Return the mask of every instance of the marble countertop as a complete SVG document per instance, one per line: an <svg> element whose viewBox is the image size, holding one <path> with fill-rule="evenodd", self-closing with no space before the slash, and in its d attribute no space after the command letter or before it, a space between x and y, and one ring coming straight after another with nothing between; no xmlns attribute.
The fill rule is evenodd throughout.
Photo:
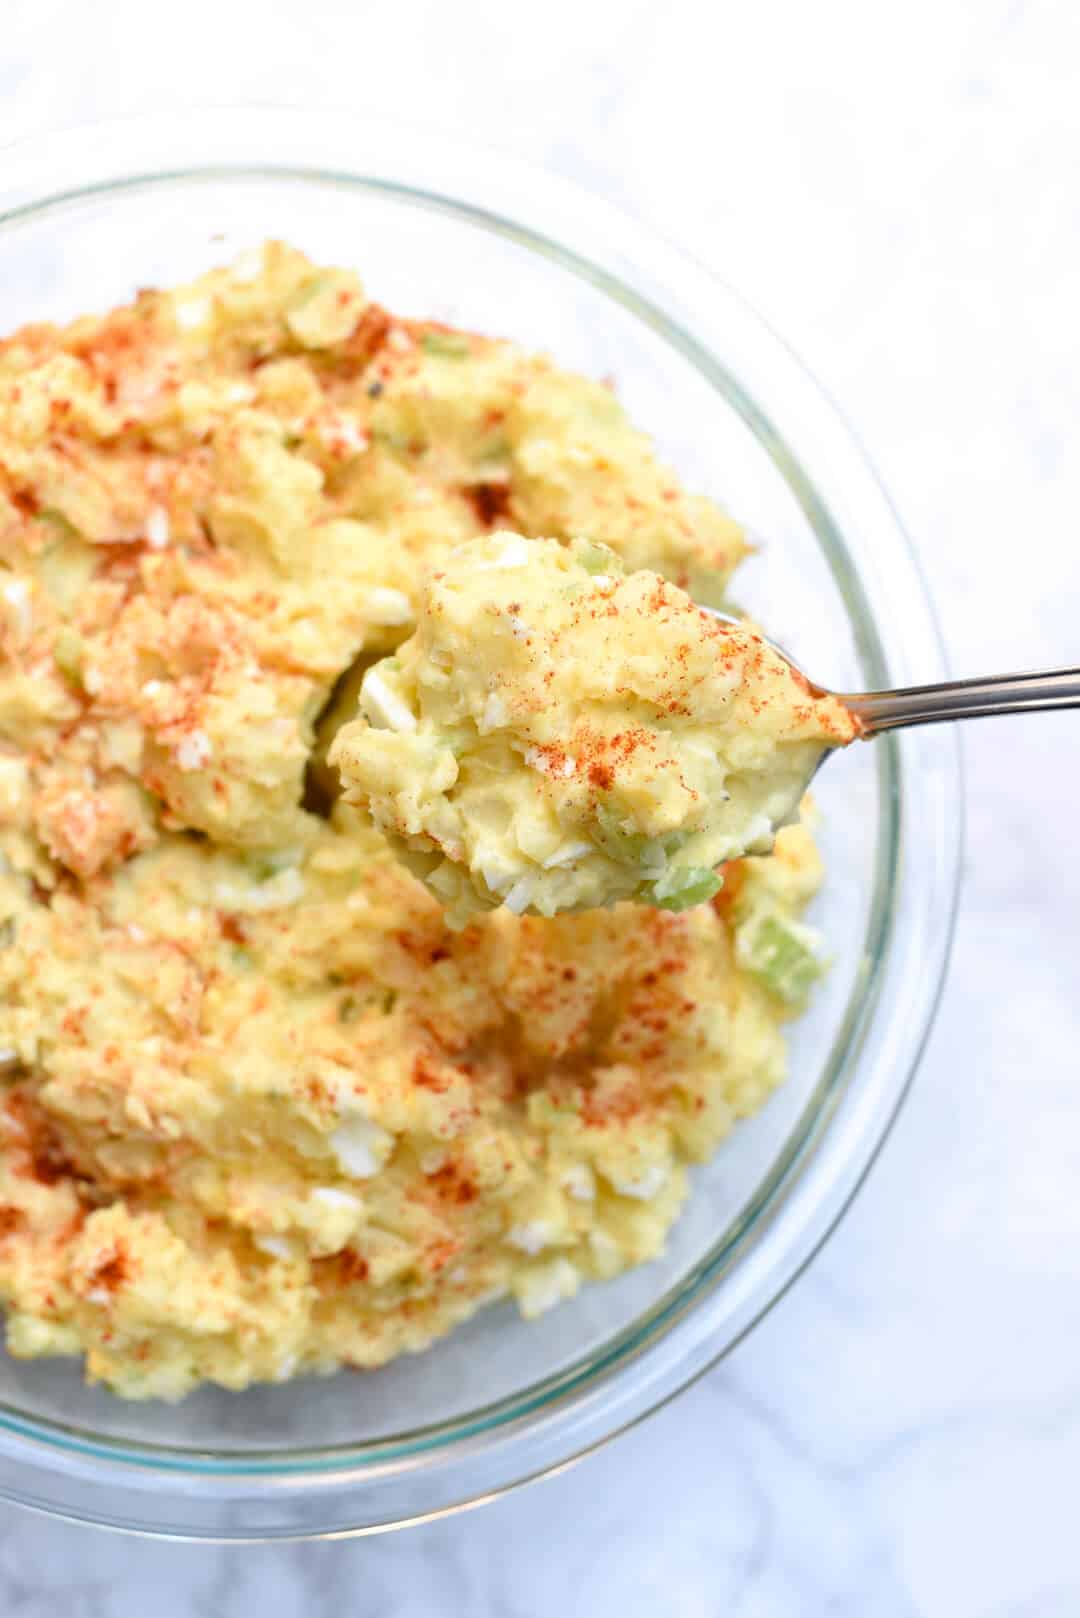
<svg viewBox="0 0 1080 1618"><path fill-rule="evenodd" d="M249 1618L436 1618L616 1618L1076 1618L1080 1605L1075 1489L1080 1460L1080 997L1076 994L1080 867L1065 814L1080 787L1075 717L1067 714L971 727L965 738L970 803L965 893L948 992L915 1089L888 1147L838 1234L784 1302L717 1371L641 1428L565 1475L458 1519L374 1540L264 1549L173 1546L125 1540L0 1509L0 1612L26 1618ZM916 0L888 9L851 0L766 0L738 8L679 0L548 0L541 14L467 0L375 7L359 0L188 2L170 22L134 0L111 0L105 46L101 10L65 0L7 0L0 42L0 138L55 123L210 101L313 99L425 119L527 156L596 188L682 243L744 290L800 351L858 427L915 538L939 604L958 673L1077 660L1079 465L1067 436L1080 417L1080 209L1078 201L1080 10L1066 0Z"/></svg>

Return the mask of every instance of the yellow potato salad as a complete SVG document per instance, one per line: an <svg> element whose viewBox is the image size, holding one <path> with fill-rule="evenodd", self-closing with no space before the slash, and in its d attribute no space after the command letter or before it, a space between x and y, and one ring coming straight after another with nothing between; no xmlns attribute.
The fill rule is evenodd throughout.
<svg viewBox="0 0 1080 1618"><path fill-rule="evenodd" d="M424 1347L491 1299L512 1298L527 1317L658 1253L687 1189L687 1174L784 1076L783 1019L801 1004L818 970L818 942L798 917L821 877L809 831L791 826L770 857L734 861L714 902L680 913L632 904L547 918L495 910L458 929L361 811L342 800L328 754L369 668L414 634L426 580L460 547L508 528L526 539L602 538L631 576L643 567L697 600L719 601L745 546L738 526L707 500L685 493L608 389L509 343L397 317L370 301L355 275L272 243L232 267L65 327L27 326L0 343L0 1292L12 1354L82 1356L87 1376L130 1398L178 1398L205 1380L231 1387L378 1364Z"/></svg>

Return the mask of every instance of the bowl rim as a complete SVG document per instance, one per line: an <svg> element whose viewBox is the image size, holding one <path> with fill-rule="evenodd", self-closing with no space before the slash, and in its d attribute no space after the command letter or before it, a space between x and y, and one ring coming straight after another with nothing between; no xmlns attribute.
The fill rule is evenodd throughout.
<svg viewBox="0 0 1080 1618"><path fill-rule="evenodd" d="M340 1491L414 1473L419 1464L452 1451L458 1472L484 1451L495 1467L496 1480L438 1504L394 1520L421 1520L523 1481L519 1465L499 1465L510 1441L527 1433L534 1442L533 1477L565 1464L661 1406L729 1351L786 1292L845 1211L887 1136L925 1043L942 988L956 908L960 842L958 748L952 735L922 746L916 733L876 744L886 835L880 839L875 903L867 924L868 982L841 1026L823 1073L787 1145L730 1235L646 1313L593 1355L491 1408L396 1439L310 1451L196 1451L102 1439L0 1406L0 1453L72 1484L100 1478L103 1465L133 1493L156 1496L196 1479L221 1503L295 1480ZM870 683L944 677L945 666L937 624L915 556L880 485L835 407L773 331L723 282L608 203L557 177L444 135L328 110L246 108L137 119L32 137L7 148L0 186L0 234L86 199L208 180L288 180L387 193L511 238L602 289L655 329L723 394L765 446L806 511L860 634L860 655ZM869 1119L851 1107L856 1058L884 1036L875 1016L893 960L901 879L918 903L920 990L891 1041L894 1070ZM884 645L844 537L851 523L832 516L832 457L839 460L843 501L891 538L882 562L888 590L902 600L919 643L916 670ZM701 1306L778 1224L793 1220L786 1254L722 1344L709 1341ZM835 1170L828 1210L807 1205L806 1166L820 1157L841 1111L860 1143L856 1162ZM753 389L695 333L708 297L740 328L740 358L758 379ZM932 819L931 870L921 896L912 889L911 836ZM930 758L929 801L904 786L923 752ZM777 431L772 398L790 396L800 430ZM631 1364L647 1370L635 1397L620 1396L613 1383ZM158 1514L122 1525L152 1532L174 1532ZM83 1515L69 1490L44 1508ZM533 225L517 219L512 204L524 193ZM810 479L804 463L826 466L829 472ZM0 1470L0 1491L20 1497ZM224 1537L267 1537L229 1530ZM384 1525L355 1523L344 1532ZM108 1520L90 1506L88 1520Z"/></svg>

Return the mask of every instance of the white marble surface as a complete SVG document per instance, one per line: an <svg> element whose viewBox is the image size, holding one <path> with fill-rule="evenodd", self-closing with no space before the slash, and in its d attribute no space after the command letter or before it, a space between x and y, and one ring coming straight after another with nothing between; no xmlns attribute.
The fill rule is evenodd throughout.
<svg viewBox="0 0 1080 1618"><path fill-rule="evenodd" d="M966 737L970 808L967 884L949 991L916 1089L888 1148L844 1226L792 1294L718 1372L630 1436L565 1476L461 1519L375 1540L291 1548L215 1550L132 1542L0 1510L0 1612L27 1618L160 1618L396 1617L577 1618L1074 1618L1080 1611L1080 1548L1075 1505L1080 1453L1080 1008L1076 997L1080 864L1072 836L1080 718L1065 715L973 728ZM170 19L144 1L6 0L0 37L0 135L58 122L214 100L313 98L430 120L531 157L599 189L687 245L749 294L803 354L858 426L921 549L959 671L1077 659L1079 464L1070 442L1080 416L1079 10L1072 0L915 0L890 8L847 0L712 0L549 0L538 9L439 0L376 6L364 0L190 0Z"/></svg>

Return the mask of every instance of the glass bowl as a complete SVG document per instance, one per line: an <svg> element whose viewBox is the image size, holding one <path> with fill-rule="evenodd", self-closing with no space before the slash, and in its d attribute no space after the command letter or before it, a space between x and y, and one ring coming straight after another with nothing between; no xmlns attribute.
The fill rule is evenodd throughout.
<svg viewBox="0 0 1080 1618"><path fill-rule="evenodd" d="M819 778L828 881L813 918L828 937L834 965L809 1014L792 1028L790 1081L695 1174L693 1194L661 1260L582 1294L529 1325L498 1305L427 1352L382 1370L231 1393L205 1389L178 1405L129 1404L84 1385L74 1362L0 1362L0 1495L73 1518L165 1535L249 1539L373 1531L470 1504L565 1464L658 1407L728 1351L781 1294L836 1222L882 1143L920 1054L943 979L956 892L960 817L956 743L947 728L931 728L848 749ZM728 288L628 218L561 181L427 133L321 112L242 110L127 123L42 138L6 152L1 182L2 327L107 308L142 286L178 282L273 235L319 258L357 266L373 296L401 311L509 335L575 369L613 379L635 422L652 432L687 484L721 498L761 543L737 580L737 595L817 678L843 690L936 680L945 672L932 612L897 518L848 431L788 350Z"/></svg>

